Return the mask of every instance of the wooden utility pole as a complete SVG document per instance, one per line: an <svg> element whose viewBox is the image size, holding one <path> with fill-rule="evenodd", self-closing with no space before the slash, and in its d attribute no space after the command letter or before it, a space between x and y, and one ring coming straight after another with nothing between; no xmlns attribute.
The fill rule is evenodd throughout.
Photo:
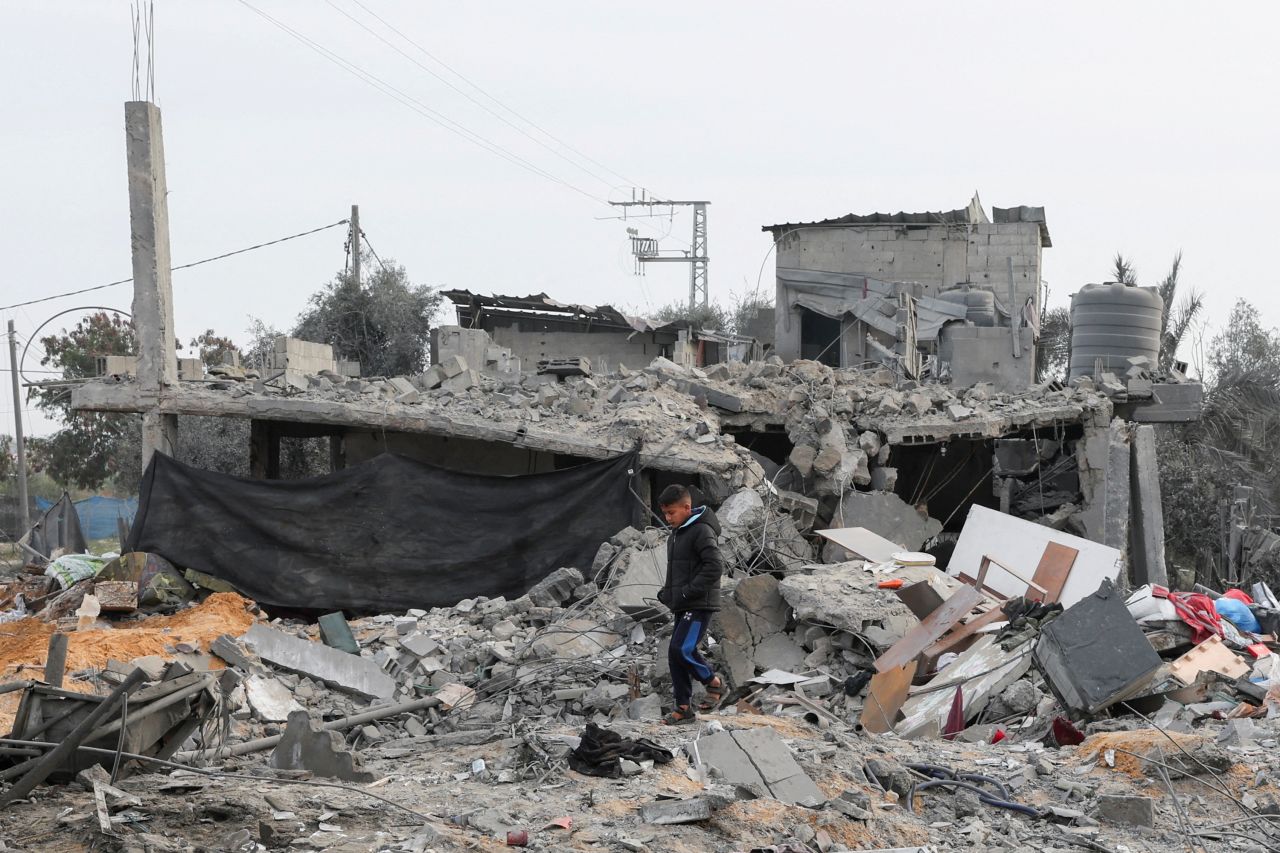
<svg viewBox="0 0 1280 853"><path fill-rule="evenodd" d="M360 255L361 239L359 220L359 205L352 205L350 217L350 249L354 282L358 288L361 284L361 259Z"/></svg>
<svg viewBox="0 0 1280 853"><path fill-rule="evenodd" d="M137 378L147 409L143 411L142 464L144 471L156 451L173 455L177 441L177 417L160 411L161 395L178 382L171 276L171 263L167 211L167 188L160 111L153 103L133 100L125 105L127 160L134 290L132 313L138 348Z"/></svg>
<svg viewBox="0 0 1280 853"><path fill-rule="evenodd" d="M17 517L20 526L16 538L21 538L30 528L30 520L28 502L27 468L23 427L23 411L20 386L20 379L14 321L8 320L8 341L11 367L15 428L15 444L17 471L19 508Z"/></svg>

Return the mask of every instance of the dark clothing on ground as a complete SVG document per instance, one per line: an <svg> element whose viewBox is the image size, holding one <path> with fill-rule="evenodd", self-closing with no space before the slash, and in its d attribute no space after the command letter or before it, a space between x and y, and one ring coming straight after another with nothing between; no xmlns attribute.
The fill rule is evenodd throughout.
<svg viewBox="0 0 1280 853"><path fill-rule="evenodd" d="M698 651L698 646L705 637L713 612L706 610L690 610L677 614L676 622L669 646L668 655L676 707L690 705L694 679L706 685L715 678L714 671Z"/></svg>
<svg viewBox="0 0 1280 853"><path fill-rule="evenodd" d="M719 590L724 564L717 540L722 528L714 512L708 507L699 507L684 524L670 533L667 545L668 568L665 583L657 598L676 614L691 610L712 611L719 609Z"/></svg>
<svg viewBox="0 0 1280 853"><path fill-rule="evenodd" d="M619 734L597 726L593 723L588 723L581 737L579 746L570 753L568 761L571 769L586 775L610 778L622 777L621 759L626 758L637 763L650 759L661 765L673 761L672 753L654 742L644 739L624 739Z"/></svg>

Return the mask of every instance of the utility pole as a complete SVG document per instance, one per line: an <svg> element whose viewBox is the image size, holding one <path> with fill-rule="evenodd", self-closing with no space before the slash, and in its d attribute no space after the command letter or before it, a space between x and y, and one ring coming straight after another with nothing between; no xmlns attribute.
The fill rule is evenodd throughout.
<svg viewBox="0 0 1280 853"><path fill-rule="evenodd" d="M686 263L690 265L689 306L691 310L696 309L700 303L703 308L709 304L707 213L708 201L667 200L647 197L643 189L638 200L633 190L633 200L624 202L609 202L613 206L624 208L624 220L626 209L634 207L649 207L651 215L653 207L689 206L693 211L692 237L689 251L665 255L661 253L656 239L631 234L632 250L638 269L641 264L656 262L669 262Z"/></svg>
<svg viewBox="0 0 1280 853"><path fill-rule="evenodd" d="M360 257L361 235L359 223L359 205L351 205L349 240L354 280L357 288L361 286L361 261Z"/></svg>
<svg viewBox="0 0 1280 853"><path fill-rule="evenodd" d="M30 520L28 502L27 470L22 416L23 412L22 407L15 327L12 318L8 323L8 339L11 369L14 406L16 457L17 464L19 515L20 527L17 538L21 538L30 528Z"/></svg>
<svg viewBox="0 0 1280 853"><path fill-rule="evenodd" d="M144 471L157 451L173 456L177 442L177 416L163 412L161 406L163 395L178 382L167 204L167 187L160 110L148 101L132 101L125 104L127 162L134 289L132 312L137 338L138 360L137 373L139 388L146 407L143 412L141 461Z"/></svg>

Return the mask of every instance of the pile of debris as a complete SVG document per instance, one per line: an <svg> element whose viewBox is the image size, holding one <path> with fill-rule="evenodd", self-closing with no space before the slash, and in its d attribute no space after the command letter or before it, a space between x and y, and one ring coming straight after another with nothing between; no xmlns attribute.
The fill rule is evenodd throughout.
<svg viewBox="0 0 1280 853"><path fill-rule="evenodd" d="M1118 849L1139 837L1150 846L1192 837L1206 850L1229 850L1242 836L1261 849L1275 847L1280 800L1269 771L1280 709L1280 608L1265 585L1220 596L1145 588L1122 595L1119 551L981 507L972 509L944 571L917 547L938 531L917 515L908 544L857 527L821 529L819 549L806 536L810 515L770 482L731 493L719 506L727 568L709 655L732 689L721 708L688 727L662 727L658 719L671 702L665 650L671 621L655 596L667 567L664 530L627 528L602 545L592 566L560 568L516 598L469 599L452 606L362 617L275 618L216 583L139 553L114 562L142 567L115 580L67 575L67 589L24 598L33 610L6 625L0 653L16 708L0 774L12 782L0 820L6 838L26 847L55 835L87 843L104 834L140 848L458 850L528 845L545 849L828 851L933 845L956 849ZM84 609L110 583L129 585L148 613ZM42 613L73 589L81 596L76 619ZM13 580L6 601L48 577L56 587L65 568ZM182 597L149 599L157 577L186 582Z"/></svg>

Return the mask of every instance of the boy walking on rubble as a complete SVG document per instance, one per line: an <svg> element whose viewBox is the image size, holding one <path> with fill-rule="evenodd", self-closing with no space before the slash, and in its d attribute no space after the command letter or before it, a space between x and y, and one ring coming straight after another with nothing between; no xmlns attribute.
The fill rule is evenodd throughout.
<svg viewBox="0 0 1280 853"><path fill-rule="evenodd" d="M718 706L723 696L723 682L699 653L698 646L704 638L714 611L719 610L719 590L724 564L717 540L721 527L713 511L705 506L694 508L689 490L682 485L670 485L659 495L659 503L666 521L671 528L667 546L667 576L657 598L675 615L675 626L668 649L669 666L674 689L675 707L662 721L668 725L687 724L696 721L697 715L691 705L694 679L705 685L706 695L697 710L708 711Z"/></svg>

